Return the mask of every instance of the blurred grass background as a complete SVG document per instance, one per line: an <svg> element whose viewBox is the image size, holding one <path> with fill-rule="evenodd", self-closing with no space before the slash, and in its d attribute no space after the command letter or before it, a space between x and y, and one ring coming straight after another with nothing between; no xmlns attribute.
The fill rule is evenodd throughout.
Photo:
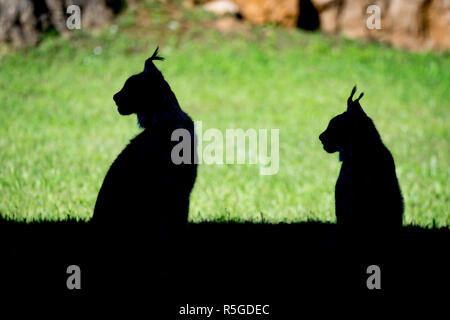
<svg viewBox="0 0 450 320"><path fill-rule="evenodd" d="M396 161L397 172L405 200L405 224L449 226L449 168L450 57L443 53L411 53L393 49L383 45L348 41L315 33L281 29L270 25L257 27L245 25L225 33L214 28L215 18L199 9L169 8L145 0L139 10L128 8L109 29L99 33L74 32L71 40L48 34L37 48L1 53L0 59L0 214L11 219L31 221L36 220L89 219L105 173L118 153L138 131L135 117L120 117L111 96L120 89L127 77L142 70L144 62L158 44L167 61L157 63L177 96L182 107L193 119L203 121L203 128L280 128L280 168L277 175L260 177L258 165L201 165L191 202L190 221L236 220L241 221L292 222L309 220L334 221L334 186L340 166L337 156L325 153L318 139L331 117L345 110L347 96L355 83L364 92L363 107L373 120Z"/></svg>

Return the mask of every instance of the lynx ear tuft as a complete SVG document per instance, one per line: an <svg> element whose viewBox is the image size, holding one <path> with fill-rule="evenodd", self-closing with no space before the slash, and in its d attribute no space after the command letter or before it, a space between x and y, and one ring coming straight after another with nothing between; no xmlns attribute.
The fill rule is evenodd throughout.
<svg viewBox="0 0 450 320"><path fill-rule="evenodd" d="M150 57L146 60L145 65L144 71L146 71L146 72L152 69L153 66L154 68L153 62L154 60L158 60L162 61L166 59L165 58L160 56L158 56L159 50L159 45L154 52L151 57Z"/></svg>
<svg viewBox="0 0 450 320"><path fill-rule="evenodd" d="M350 95L347 100L347 104L348 108L350 108L352 103L353 103L353 99L352 101L354 94L355 94L357 89L356 85L355 85L352 90Z"/></svg>
<svg viewBox="0 0 450 320"><path fill-rule="evenodd" d="M159 50L159 46L158 46L150 58L149 58L151 61L156 60L164 60L166 59L160 56L158 56Z"/></svg>

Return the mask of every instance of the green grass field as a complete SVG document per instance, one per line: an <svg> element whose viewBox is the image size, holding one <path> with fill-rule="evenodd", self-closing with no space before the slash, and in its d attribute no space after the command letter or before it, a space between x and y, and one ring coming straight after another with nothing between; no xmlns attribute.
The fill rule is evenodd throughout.
<svg viewBox="0 0 450 320"><path fill-rule="evenodd" d="M96 35L78 31L70 41L49 34L37 48L4 53L0 57L0 212L3 217L20 220L59 220L68 218L89 219L104 175L117 154L138 131L135 117L120 117L111 99L129 75L141 71L145 60L158 44L167 60L157 64L174 90L183 108L196 120L202 120L204 128L280 128L280 167L277 175L260 177L258 165L201 165L191 202L190 221L236 220L278 222L289 222L311 220L334 221L334 186L340 166L337 156L324 153L318 138L331 117L345 110L347 96L355 83L365 94L362 104L377 126L385 143L394 155L399 179L405 200L405 224L449 226L449 171L450 59L448 54L403 52L386 46L326 37L320 34L286 30L272 26L248 27L243 31L225 34L208 27L212 17L197 10L192 12L179 10L180 27L174 31L167 27L173 16L156 5L150 8L151 26L135 28L136 12L126 10L117 21L118 31L112 28Z"/></svg>

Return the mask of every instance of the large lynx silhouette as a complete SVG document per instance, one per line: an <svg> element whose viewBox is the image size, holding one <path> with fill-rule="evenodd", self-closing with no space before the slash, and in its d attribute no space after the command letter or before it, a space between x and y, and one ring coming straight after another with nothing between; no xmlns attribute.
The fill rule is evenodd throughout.
<svg viewBox="0 0 450 320"><path fill-rule="evenodd" d="M145 63L144 71L129 78L122 89L113 96L121 115L137 114L139 125L145 129L130 142L113 163L107 173L97 199L92 220L92 224L100 230L109 230L117 237L136 238L144 242L155 236L160 240L171 236L180 227L187 223L190 194L196 178L197 166L194 161L196 150L194 142L194 126L190 117L182 111L173 92L161 73L152 61L164 59L157 55L158 48ZM171 139L173 132L177 129L185 129L190 135L191 163L174 164L171 158L171 151L178 142Z"/></svg>
<svg viewBox="0 0 450 320"><path fill-rule="evenodd" d="M388 231L393 232L402 227L403 201L395 170L394 160L389 150L385 147L373 122L363 110L359 102L362 97L363 93L356 99L352 100L356 90L355 85L347 102L347 110L331 120L327 128L319 137L325 150L330 153L339 152L339 158L342 163L340 172L335 189L335 201L337 221L339 228L349 232L353 231L370 234Z"/></svg>

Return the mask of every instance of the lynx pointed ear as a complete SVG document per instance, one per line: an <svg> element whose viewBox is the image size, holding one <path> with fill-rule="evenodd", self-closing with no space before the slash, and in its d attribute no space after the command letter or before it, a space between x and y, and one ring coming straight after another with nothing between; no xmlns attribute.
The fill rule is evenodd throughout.
<svg viewBox="0 0 450 320"><path fill-rule="evenodd" d="M354 95L356 92L356 84L352 90L351 94L348 99L347 104L347 112L351 113L349 114L353 114L360 113L365 114L359 102L359 101L364 95L363 91L356 100L352 100Z"/></svg>
<svg viewBox="0 0 450 320"><path fill-rule="evenodd" d="M355 101L359 102L360 99L364 96L364 92L362 92L358 98L353 101L357 102Z"/></svg>
<svg viewBox="0 0 450 320"><path fill-rule="evenodd" d="M355 93L356 93L357 87L356 85L355 85L352 90L351 93L351 94L348 99L352 100Z"/></svg>
<svg viewBox="0 0 450 320"><path fill-rule="evenodd" d="M155 60L159 60L162 61L166 59L162 58L164 57L158 56L159 49L159 45L155 50L151 57L150 57L145 61L145 65L144 70L146 72L150 70L153 65L153 61Z"/></svg>
<svg viewBox="0 0 450 320"><path fill-rule="evenodd" d="M353 99L352 101L354 94L355 94L357 89L356 85L355 85L352 90L351 95L348 97L347 102L348 109L350 108L353 102Z"/></svg>

